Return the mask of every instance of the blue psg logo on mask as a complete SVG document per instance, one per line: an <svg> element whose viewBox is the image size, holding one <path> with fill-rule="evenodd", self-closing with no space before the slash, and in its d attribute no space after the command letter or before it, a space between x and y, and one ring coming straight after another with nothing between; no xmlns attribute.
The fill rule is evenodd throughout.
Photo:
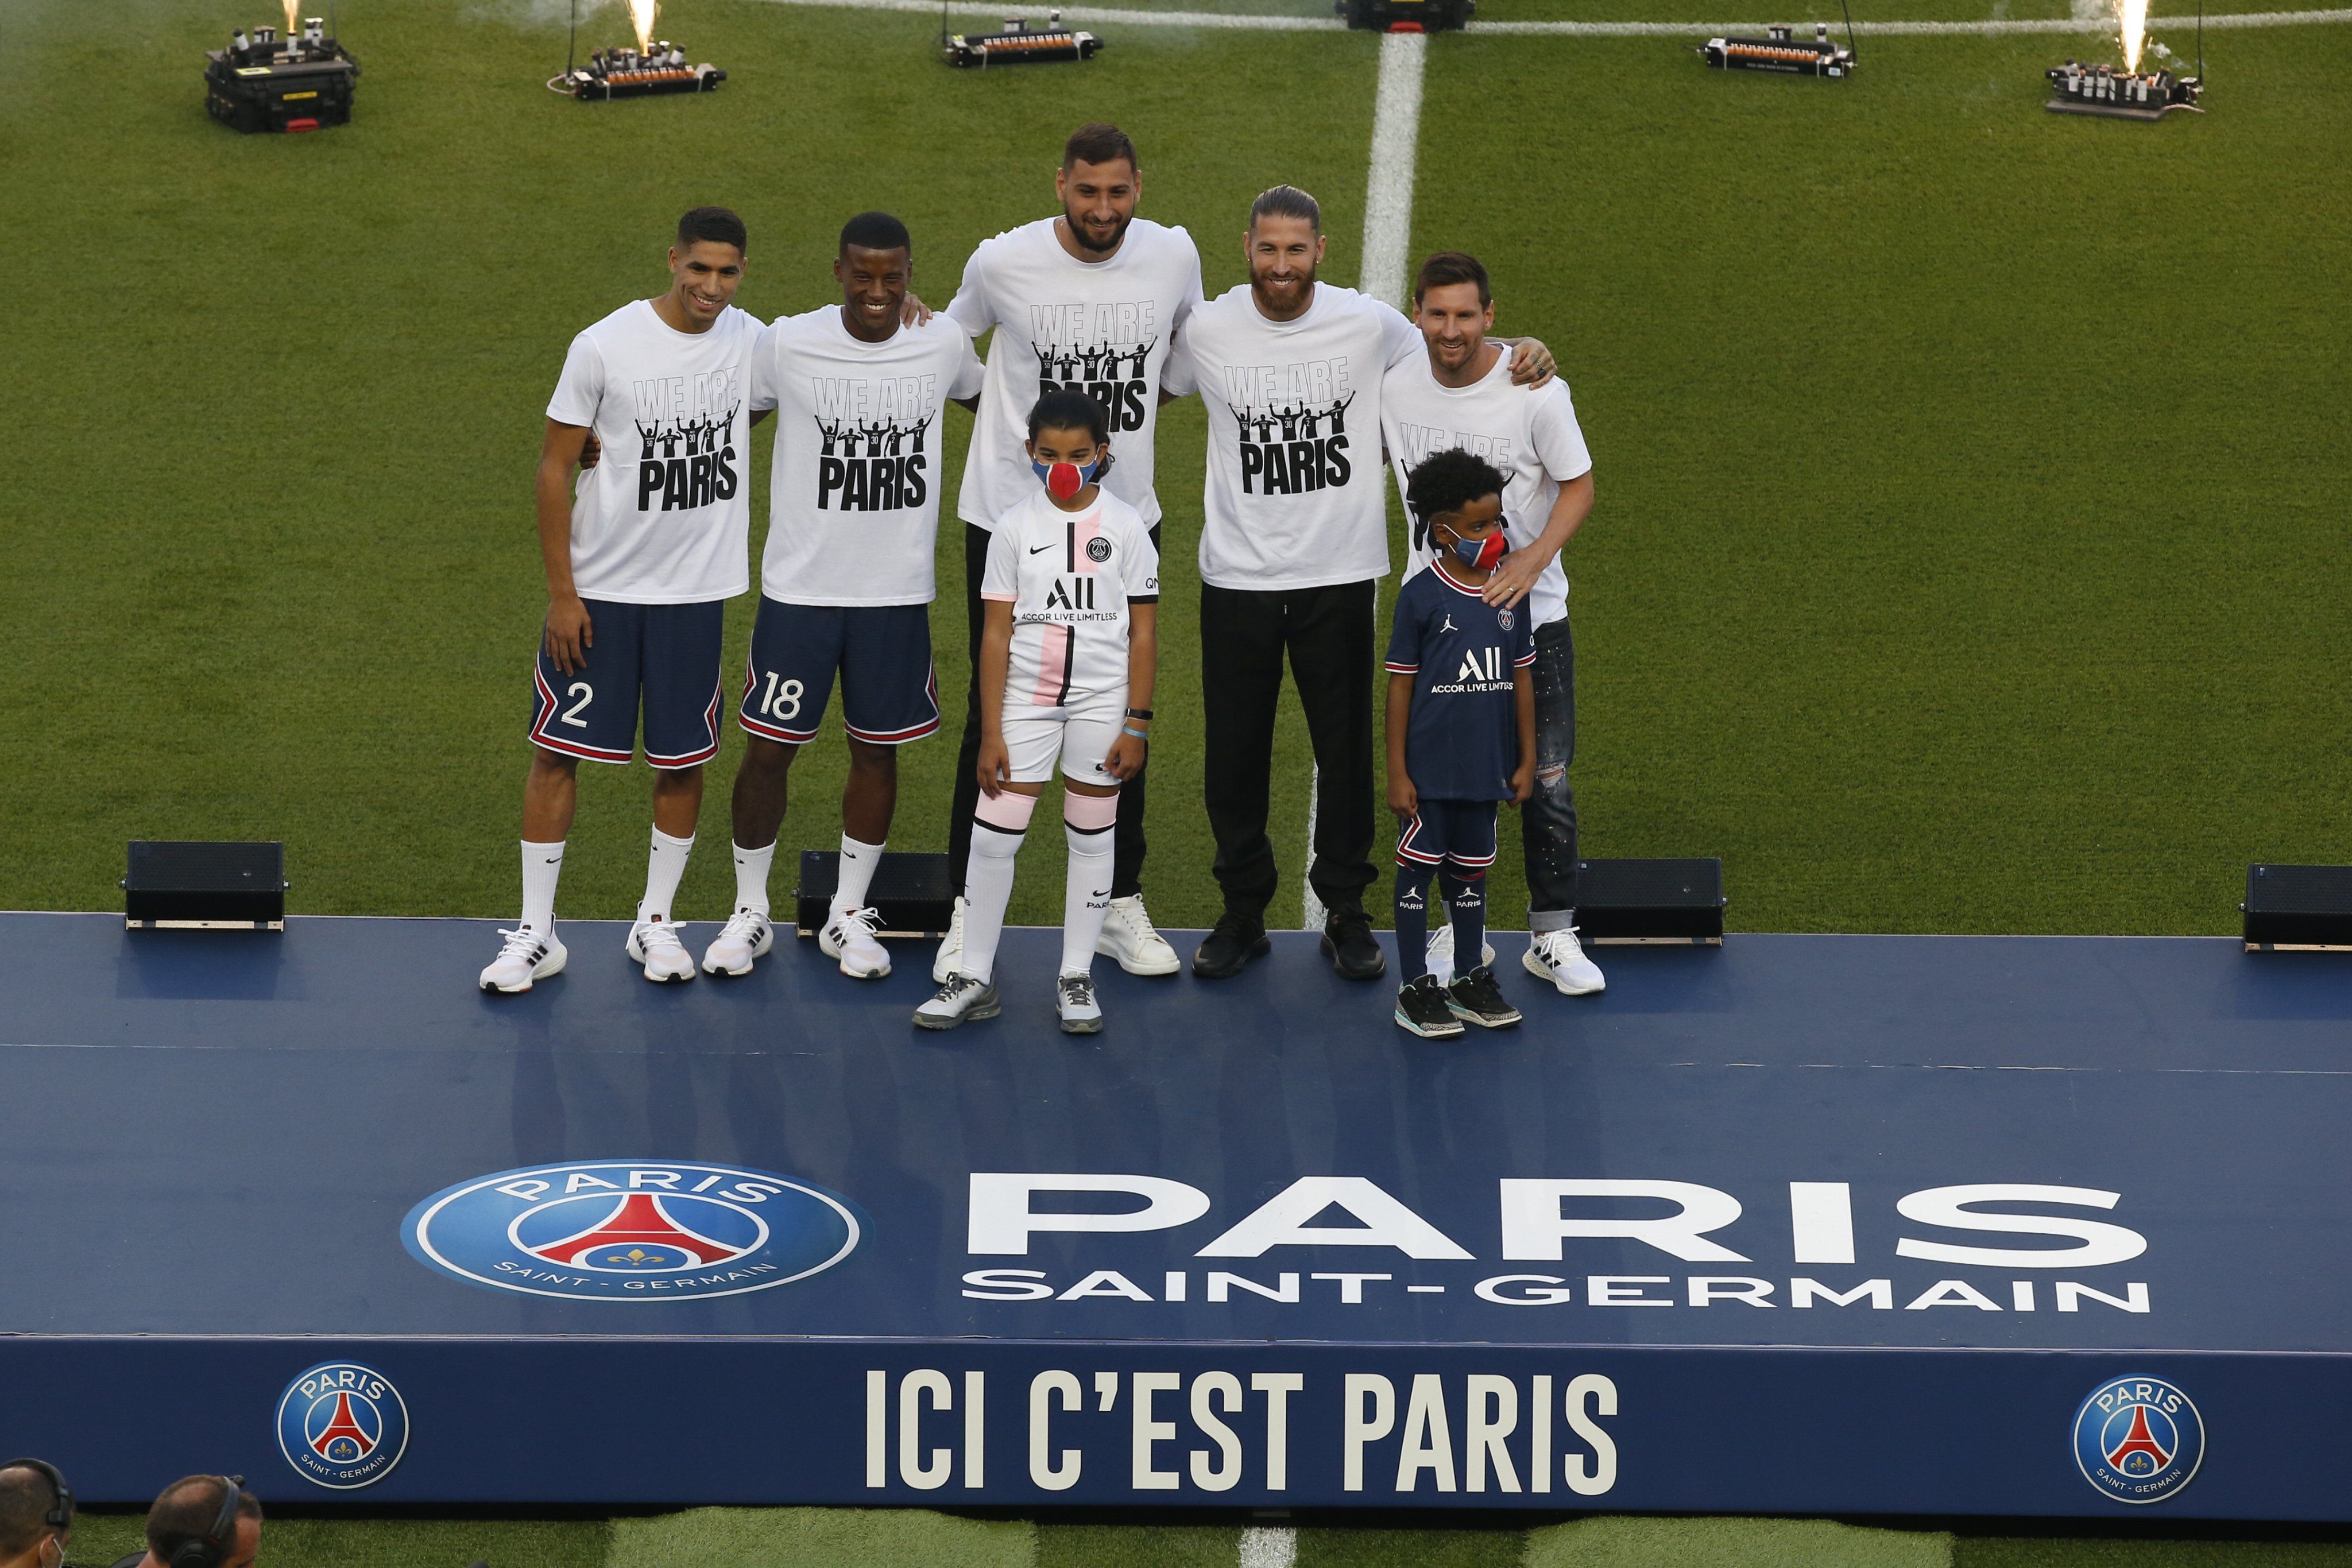
<svg viewBox="0 0 2352 1568"><path fill-rule="evenodd" d="M847 1199L805 1182L755 1169L695 1162L588 1161L504 1171L452 1186L419 1203L404 1220L403 1239L411 1255L436 1270L485 1288L577 1301L658 1301L740 1294L806 1280L848 1259L865 1236L868 1222Z"/></svg>
<svg viewBox="0 0 2352 1568"><path fill-rule="evenodd" d="M2092 1392L2078 1409L2074 1425L2074 1450L2078 1468L2093 1487L2117 1502L2138 1505L2156 1503L2176 1495L2194 1479L2204 1455L2205 1435L2200 1413L2183 1392L2165 1379L2147 1375L2113 1378Z"/></svg>
<svg viewBox="0 0 2352 1568"><path fill-rule="evenodd" d="M277 1412L278 1443L289 1464L305 1479L325 1489L350 1490L369 1486L394 1469L404 1452L409 1435L409 1416L400 1393L384 1375L362 1364L337 1361L314 1365L296 1377L283 1392Z"/></svg>

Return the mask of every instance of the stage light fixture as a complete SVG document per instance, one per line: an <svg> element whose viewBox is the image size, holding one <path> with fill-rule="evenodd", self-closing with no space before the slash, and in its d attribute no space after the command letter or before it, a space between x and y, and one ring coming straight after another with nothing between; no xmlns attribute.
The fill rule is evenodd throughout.
<svg viewBox="0 0 2352 1568"><path fill-rule="evenodd" d="M946 63L958 68L983 68L992 65L1087 61L1104 47L1101 39L1089 32L1063 26L1059 8L1050 11L1046 27L1032 31L1024 16L1007 17L1003 32L984 35L951 35L947 32L947 12L942 5L940 49Z"/></svg>
<svg viewBox="0 0 2352 1568"><path fill-rule="evenodd" d="M2124 61L2120 69L2105 64L2087 65L2072 59L2045 72L2053 92L2044 108L2053 112L2153 121L2178 109L2204 113L2200 100L2204 84L2201 0L2197 12L2197 75L2182 77L2164 67L2144 73L2140 68L2147 39L2147 0L2119 0L2117 39ZM2154 52L2169 58L2169 51L2158 44Z"/></svg>
<svg viewBox="0 0 2352 1568"><path fill-rule="evenodd" d="M1856 62L1849 17L1849 45L1841 48L1831 41L1826 23L1815 23L1815 37L1810 40L1796 39L1790 26L1769 25L1767 38L1717 37L1699 47L1697 51L1714 68L1752 70L1826 78L1843 78L1853 74Z"/></svg>
<svg viewBox="0 0 2352 1568"><path fill-rule="evenodd" d="M305 18L297 31L290 4L285 37L273 26L236 30L226 49L208 51L205 74L207 112L240 132L304 132L349 122L359 64L326 29L320 17Z"/></svg>

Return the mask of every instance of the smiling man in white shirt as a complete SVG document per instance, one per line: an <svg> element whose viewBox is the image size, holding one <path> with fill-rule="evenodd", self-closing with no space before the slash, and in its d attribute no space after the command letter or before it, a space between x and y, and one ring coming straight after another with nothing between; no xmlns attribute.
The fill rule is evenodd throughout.
<svg viewBox="0 0 2352 1568"><path fill-rule="evenodd" d="M1568 616L1569 587L1559 553L1589 516L1594 498L1592 465L1566 382L1556 380L1533 389L1513 385L1501 350L1487 335L1495 319L1492 288L1485 267L1466 253L1443 251L1425 260L1415 281L1414 319L1426 350L1389 369L1382 386L1381 422L1384 442L1402 495L1411 471L1438 449L1463 448L1494 465L1505 476L1504 529L1510 549L1482 591L1487 603L1516 610L1524 601L1535 632L1536 782L1520 813L1532 938L1523 967L1569 996L1603 990L1602 974L1578 945L1573 930L1579 821L1568 774L1574 752L1574 653ZM1415 521L1405 573L1408 579L1426 567L1433 552L1420 523ZM1466 972L1483 960L1472 954L1454 960L1456 972Z"/></svg>
<svg viewBox="0 0 2352 1568"><path fill-rule="evenodd" d="M1316 280L1325 247L1318 203L1304 191L1280 184L1256 197L1244 239L1250 280L1193 311L1168 366L1169 391L1201 394L1208 412L1208 460L1201 549L1201 666L1206 734L1204 789L1225 910L1192 960L1200 978L1230 977L1269 949L1264 918L1279 874L1266 829L1276 705L1286 655L1307 719L1319 777L1309 883L1328 912L1322 948L1344 977L1370 980L1386 968L1363 904L1374 831L1372 701L1376 580L1388 571L1386 506L1379 458L1382 378L1389 368L1423 352L1422 336L1397 308L1360 292ZM1531 340L1518 347L1509 373L1538 383L1550 376L1549 354Z"/></svg>

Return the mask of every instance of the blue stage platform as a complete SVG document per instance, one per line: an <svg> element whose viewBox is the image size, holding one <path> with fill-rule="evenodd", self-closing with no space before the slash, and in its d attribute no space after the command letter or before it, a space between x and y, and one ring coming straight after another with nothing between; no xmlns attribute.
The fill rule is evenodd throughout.
<svg viewBox="0 0 2352 1568"><path fill-rule="evenodd" d="M1010 936L1003 1019L940 1036L911 1030L929 952L903 946L889 981L854 985L801 943L740 981L651 988L620 957L621 926L570 924L571 972L520 998L470 988L496 940L484 922L297 919L281 936L126 932L109 915L0 915L0 1449L50 1456L91 1500L137 1501L186 1470L242 1469L269 1499L362 1504L772 1502L1451 1507L2352 1520L2352 965L2330 956L2249 956L2227 941L1734 936L1722 949L1612 949L1605 997L1558 998L1517 971L1518 936L1496 937L1526 1028L1439 1045L1393 1029L1388 988L1339 982L1302 934L1231 983L1104 976L1105 1034L1060 1036L1046 1000L1057 936Z"/></svg>

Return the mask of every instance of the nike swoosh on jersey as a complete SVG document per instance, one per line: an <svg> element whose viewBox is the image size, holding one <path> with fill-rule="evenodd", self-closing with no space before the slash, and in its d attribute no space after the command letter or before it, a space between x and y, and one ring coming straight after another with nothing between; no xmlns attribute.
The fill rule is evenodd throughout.
<svg viewBox="0 0 2352 1568"><path fill-rule="evenodd" d="M1041 553L1059 547L1054 544L1039 547L1031 547L1027 552L1032 554Z"/></svg>

